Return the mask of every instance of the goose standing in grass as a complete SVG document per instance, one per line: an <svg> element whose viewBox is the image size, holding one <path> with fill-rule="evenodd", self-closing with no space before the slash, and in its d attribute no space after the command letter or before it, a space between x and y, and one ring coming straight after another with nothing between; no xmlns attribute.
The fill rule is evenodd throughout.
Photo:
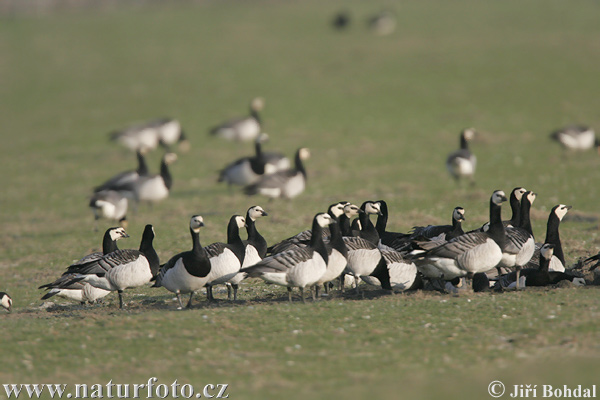
<svg viewBox="0 0 600 400"><path fill-rule="evenodd" d="M179 305L179 310L183 308L181 294L191 293L186 308L190 308L192 303L193 296L196 291L204 287L208 281L208 276L211 270L211 263L207 253L200 243L199 234L200 228L204 226L203 218L199 215L193 215L190 220L189 228L192 239L192 249L188 251L180 253L172 257L168 262L161 266L160 270L156 278L156 282L152 287L164 287L168 290L176 294Z"/></svg>
<svg viewBox="0 0 600 400"><path fill-rule="evenodd" d="M380 264L371 275L360 278L367 284L380 287L384 287L383 282L389 282L390 290L399 291L415 290L423 287L423 283L422 278L414 262L404 258L401 253L391 249L380 248L383 262L380 262Z"/></svg>
<svg viewBox="0 0 600 400"><path fill-rule="evenodd" d="M41 286L37 289L45 289L50 290L40 299L45 300L57 295L61 297L78 301L82 303L88 302L93 303L97 300L108 295L110 291L94 287L88 283L79 281L73 282L77 274L67 271L63 275L53 282ZM129 236L123 227L113 227L106 230L104 235L102 245L102 252L95 252L85 256L70 266L69 269L73 268L77 265L83 265L100 259L104 256L118 250L117 241L123 238L128 238ZM73 283L66 285L67 282Z"/></svg>
<svg viewBox="0 0 600 400"><path fill-rule="evenodd" d="M560 143L562 147L566 149L566 150L581 151L587 150L596 147L600 153L600 140L597 138L593 129L587 126L577 125L570 125L555 131L550 134L550 138Z"/></svg>
<svg viewBox="0 0 600 400"><path fill-rule="evenodd" d="M501 204L508 200L502 190L495 190L490 199L490 208L489 212L490 220L489 230L485 232L472 232L461 235L441 245L437 245L433 242L417 242L421 249L412 252L412 256L418 268L427 276L431 270L436 268L441 272L439 276L448 281L458 277L466 277L471 278L475 273L488 271L493 268L502 260L503 252L507 239L501 216Z"/></svg>
<svg viewBox="0 0 600 400"><path fill-rule="evenodd" d="M218 182L226 182L230 185L234 184L244 186L250 185L256 183L262 176L289 169L291 166L289 159L281 154L262 151L262 143L268 140L268 135L263 133L257 137L255 144L255 155L241 158L226 166L220 173Z"/></svg>
<svg viewBox="0 0 600 400"><path fill-rule="evenodd" d="M152 175L142 176L126 188L122 189L130 191L133 193L133 197L139 202L143 202L154 203L163 200L168 197L173 181L169 168L169 166L177 160L177 155L174 153L167 153L162 157L160 169L160 174L156 175Z"/></svg>
<svg viewBox="0 0 600 400"><path fill-rule="evenodd" d="M154 150L159 144L168 148L178 142L182 151L187 151L189 148L189 143L179 121L171 118L161 118L144 123L130 126L122 130L112 132L110 135L111 140L117 142L133 151L146 150Z"/></svg>
<svg viewBox="0 0 600 400"><path fill-rule="evenodd" d="M326 271L328 259L327 250L323 241L321 230L336 221L327 213L319 213L313 218L310 246L303 248L297 248L268 257L256 264L243 270L250 277L260 278L269 283L287 287L290 303L292 299L292 288L297 286L300 290L301 298L305 303L304 289L316 284Z"/></svg>
<svg viewBox="0 0 600 400"><path fill-rule="evenodd" d="M248 195L260 194L272 198L286 198L290 199L295 197L302 193L306 186L307 175L303 163L306 160L310 157L310 151L306 148L301 148L296 152L295 161L295 167L291 169L276 172L276 173L265 175L257 182L244 188L244 192Z"/></svg>
<svg viewBox="0 0 600 400"><path fill-rule="evenodd" d="M546 237L544 243L548 243L553 245L553 253L550 261L549 268L550 271L564 272L566 264L559 233L559 227L562 220L567 213L572 207L566 205L560 204L553 207L549 215L547 223ZM542 243L536 243L535 246L536 246L534 254L527 265L530 268L534 268L539 265L540 249L542 247Z"/></svg>
<svg viewBox="0 0 600 400"><path fill-rule="evenodd" d="M498 266L506 268L515 268L517 277L516 282L516 288L519 289L519 275L521 268L527 264L531 259L535 250L535 242L530 219L530 209L536 197L535 193L528 191L522 197L521 201L520 218L520 225L516 227L511 226L506 228L506 245L503 250L502 258Z"/></svg>
<svg viewBox="0 0 600 400"><path fill-rule="evenodd" d="M4 292L0 292L0 306L5 309L10 313L12 310L12 299L8 294Z"/></svg>
<svg viewBox="0 0 600 400"><path fill-rule="evenodd" d="M142 237L139 250L128 249L124 250L117 250L95 260L81 264L76 264L69 267L67 272L76 274L74 279L60 286L65 287L73 283L81 281L86 282L97 288L118 292L120 308L123 308L123 299L122 294L124 289L138 287L150 282L153 277L158 273L160 266L159 258L153 246L153 242L155 235L152 225L146 225Z"/></svg>
<svg viewBox="0 0 600 400"><path fill-rule="evenodd" d="M123 190L129 190L130 185L137 181L140 177L147 176L149 172L145 159L145 150L137 150L136 153L138 162L138 166L136 170L130 170L119 173L109 179L102 184L94 188L95 193L108 190L120 191Z"/></svg>
<svg viewBox="0 0 600 400"><path fill-rule="evenodd" d="M379 202L371 201L365 201L361 206L362 213L359 213L357 221L360 229L353 229L353 235L364 239L376 245L379 245L380 238L377 230L370 219L370 215L382 215Z"/></svg>
<svg viewBox="0 0 600 400"><path fill-rule="evenodd" d="M387 203L383 200L378 200L376 203L378 204L380 212L378 215L376 223L375 228L378 233L379 237L379 245L387 246L387 247L396 249L395 245L409 236L404 233L387 231L387 226L389 214Z"/></svg>
<svg viewBox="0 0 600 400"><path fill-rule="evenodd" d="M95 228L97 231L97 221L102 218L117 221L123 227L127 227L127 219L126 217L128 209L128 198L121 192L113 190L103 190L93 194L90 199L89 206L92 210L94 214L95 224Z"/></svg>
<svg viewBox="0 0 600 400"><path fill-rule="evenodd" d="M219 284L224 284L233 278L239 273L245 257L246 247L239 235L239 228L246 228L246 221L244 217L240 215L233 215L230 219L227 228L227 244L219 242L211 244L205 247L211 263L211 270L206 284L207 290L207 297L209 301L214 300L212 292L212 286Z"/></svg>
<svg viewBox="0 0 600 400"><path fill-rule="evenodd" d="M264 100L261 98L256 98L251 101L250 108L250 115L246 117L231 119L211 129L209 134L216 136L232 141L248 141L255 140L261 132L261 119L259 113L264 109Z"/></svg>
<svg viewBox="0 0 600 400"><path fill-rule="evenodd" d="M381 253L377 245L365 239L358 237L344 237L343 239L348 251L347 256L347 265L344 273L353 276L356 284L355 288L357 293L361 293L357 283L361 279L372 274L383 260Z"/></svg>
<svg viewBox="0 0 600 400"><path fill-rule="evenodd" d="M446 165L447 169L451 175L457 182L463 178L470 180L471 184L475 184L474 175L477 161L475 155L470 152L468 142L474 139L476 132L474 129L470 128L462 131L460 138L460 149L450 154L446 161Z"/></svg>
<svg viewBox="0 0 600 400"><path fill-rule="evenodd" d="M252 266L262 260L267 255L267 243L263 236L257 231L255 223L257 219L268 215L261 206L253 206L248 209L245 217L247 234L248 234L247 240L243 241L245 248L245 253L243 262L241 268ZM244 280L248 275L242 271L226 282L228 293L228 300L231 300L231 293L233 290L233 300L237 302L237 294L240 282Z"/></svg>

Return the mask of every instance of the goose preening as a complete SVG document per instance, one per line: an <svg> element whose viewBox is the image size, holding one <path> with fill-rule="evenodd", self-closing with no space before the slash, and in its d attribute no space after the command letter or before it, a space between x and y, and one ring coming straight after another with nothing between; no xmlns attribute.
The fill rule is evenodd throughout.
<svg viewBox="0 0 600 400"><path fill-rule="evenodd" d="M577 286L585 286L585 279L567 273L556 271L550 271L549 267L555 247L553 244L545 243L540 248L540 262L538 268L527 268L520 270L520 275L516 271L499 277L494 286L494 289L511 289L517 287L534 287L547 286L558 283L563 280L568 280Z"/></svg>
<svg viewBox="0 0 600 400"><path fill-rule="evenodd" d="M446 280L451 280L458 277L465 277L472 278L475 273L487 271L495 267L501 260L507 239L501 216L501 206L503 202L508 200L502 190L495 190L491 196L489 209L490 223L488 232L474 232L466 233L440 245L436 245L435 242L418 242L422 249L413 251L412 256L418 268L427 276L437 269L439 274L430 277L437 278L441 277Z"/></svg>
<svg viewBox="0 0 600 400"><path fill-rule="evenodd" d="M246 228L246 221L244 217L240 215L233 215L230 219L227 228L227 243L223 243L219 242L211 244L205 247L211 263L211 268L206 285L207 289L207 297L209 301L214 299L212 292L212 286L219 284L224 284L233 278L239 273L245 257L246 247L239 235L239 228Z"/></svg>
<svg viewBox="0 0 600 400"><path fill-rule="evenodd" d="M131 126L119 131L115 131L110 134L111 140L115 141L133 151L146 150L146 151L155 149L159 144L166 148L170 148L174 144L179 143L180 150L185 151L189 150L189 143L179 121L171 118L161 118L144 123Z"/></svg>
<svg viewBox="0 0 600 400"><path fill-rule="evenodd" d="M460 149L450 154L446 161L446 165L447 169L453 178L457 181L464 178L470 180L471 184L474 184L474 175L476 167L476 157L469 149L468 142L474 139L476 132L474 129L470 128L462 131L460 138Z"/></svg>
<svg viewBox="0 0 600 400"><path fill-rule="evenodd" d="M41 286L37 289L50 289L41 299L45 300L57 295L61 297L78 301L82 303L88 302L93 303L97 300L104 297L110 293L110 291L95 287L86 282L76 281L76 274L67 270L63 275L53 282ZM95 252L85 256L71 265L72 266L68 268L73 270L74 266L81 265L101 259L103 256L118 250L117 241L123 238L128 238L129 236L123 227L113 227L106 230L103 237L102 248L102 252Z"/></svg>
<svg viewBox="0 0 600 400"><path fill-rule="evenodd" d="M517 277L516 282L516 288L519 289L519 275L521 268L527 264L531 259L535 250L535 242L530 220L530 209L536 197L535 193L528 191L522 196L521 202L520 217L520 223L518 227L510 226L505 229L506 237L506 244L502 251L502 257L500 262L498 263L497 268L515 268Z"/></svg>
<svg viewBox="0 0 600 400"><path fill-rule="evenodd" d="M110 178L102 184L94 188L94 192L97 192L109 190L119 191L123 190L128 191L130 186L142 176L147 176L149 172L145 159L145 150L136 150L138 165L137 170L128 170L117 174Z"/></svg>
<svg viewBox="0 0 600 400"><path fill-rule="evenodd" d="M378 35L384 36L393 33L396 27L396 14L389 10L384 10L372 16L368 20L368 26L371 31Z"/></svg>
<svg viewBox="0 0 600 400"><path fill-rule="evenodd" d="M268 135L263 133L257 137L255 144L255 155L241 158L226 166L219 174L218 182L226 182L230 185L234 184L244 186L250 185L256 183L262 176L289 169L291 166L290 160L282 154L262 151L262 143L268 140Z"/></svg>
<svg viewBox="0 0 600 400"><path fill-rule="evenodd" d="M261 98L254 98L250 104L250 115L245 117L231 119L211 129L209 134L216 136L232 141L248 141L255 140L261 132L261 119L259 113L264 109L264 100Z"/></svg>
<svg viewBox="0 0 600 400"><path fill-rule="evenodd" d="M310 151L306 148L299 148L296 153L294 168L280 171L267 175L262 176L259 181L244 188L244 192L248 195L260 194L272 198L286 198L290 199L296 197L304 191L306 185L307 175L303 163L306 160L310 157Z"/></svg>
<svg viewBox="0 0 600 400"><path fill-rule="evenodd" d="M81 281L86 282L97 288L118 292L120 308L124 308L122 294L124 289L138 287L150 282L153 277L158 273L160 266L159 258L153 246L153 242L155 235L152 225L147 224L145 228L142 237L139 250L128 249L124 250L117 250L92 261L81 264L75 264L69 267L67 272L76 274L74 279L60 286L65 287L75 282Z"/></svg>
<svg viewBox="0 0 600 400"><path fill-rule="evenodd" d="M173 183L173 179L168 166L176 161L178 157L175 153L166 153L162 158L160 168L160 174L140 176L139 178L121 190L133 192L133 197L136 201L154 203L163 200L168 197Z"/></svg>
<svg viewBox="0 0 600 400"><path fill-rule="evenodd" d="M122 192L113 190L103 190L93 194L90 199L89 206L93 211L97 230L97 221L102 218L118 221L122 227L127 227L127 221L126 217L128 209L128 199Z"/></svg>
<svg viewBox="0 0 600 400"><path fill-rule="evenodd" d="M327 270L328 254L322 238L322 229L336 222L328 213L319 213L313 218L311 239L308 247L297 248L271 256L267 257L255 265L242 269L250 277L263 278L266 282L288 287L289 302L292 302L292 288L297 286L300 290L301 298L305 303L304 288L314 286Z"/></svg>
<svg viewBox="0 0 600 400"><path fill-rule="evenodd" d="M0 292L0 306L1 306L9 312L13 311L12 310L12 299L8 294L4 292Z"/></svg>
<svg viewBox="0 0 600 400"><path fill-rule="evenodd" d="M181 294L191 293L186 308L190 308L191 306L194 293L205 286L209 278L208 276L211 270L211 264L206 250L202 247L199 237L200 228L204 226L203 218L199 215L193 215L190 220L189 228L192 239L192 249L178 254L174 256L166 263L160 267L160 271L156 277L156 282L152 287L164 287L168 290L176 294L179 305L179 310L183 308Z"/></svg>
<svg viewBox="0 0 600 400"><path fill-rule="evenodd" d="M243 262L241 268L252 266L262 260L267 255L267 243L263 236L258 231L255 223L257 219L268 215L262 207L258 206L252 206L247 211L245 219L246 223L247 240L243 241L245 248L245 253ZM233 300L237 302L237 292L239 287L239 283L247 277L247 273L240 272L226 282L228 290L228 299L231 300L231 293L233 290Z"/></svg>
<svg viewBox="0 0 600 400"><path fill-rule="evenodd" d="M549 268L550 271L564 272L566 263L565 260L559 233L559 225L563 218L572 207L566 205L560 204L553 207L549 215L547 223L546 236L544 243L548 243L554 246ZM536 268L539 264L540 249L543 243L536 243L536 246L534 254L527 265L530 268Z"/></svg>
<svg viewBox="0 0 600 400"><path fill-rule="evenodd" d="M429 225L424 227L416 226L412 228L411 235L411 239L422 238L430 239L437 238L448 241L465 233L462 228L462 222L465 221L465 209L462 207L455 207L452 213L452 225Z"/></svg>
<svg viewBox="0 0 600 400"><path fill-rule="evenodd" d="M596 147L600 153L600 140L597 138L593 129L587 126L577 125L570 125L555 131L550 134L551 139L555 140L560 143L562 147L568 150L581 151L590 149Z"/></svg>

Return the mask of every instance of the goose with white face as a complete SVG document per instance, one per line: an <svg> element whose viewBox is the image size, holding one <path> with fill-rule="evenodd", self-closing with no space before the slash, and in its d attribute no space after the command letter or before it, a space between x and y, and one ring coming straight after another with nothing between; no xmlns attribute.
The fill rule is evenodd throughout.
<svg viewBox="0 0 600 400"><path fill-rule="evenodd" d="M9 312L13 311L12 310L12 299L7 293L1 292L0 293L0 305Z"/></svg>

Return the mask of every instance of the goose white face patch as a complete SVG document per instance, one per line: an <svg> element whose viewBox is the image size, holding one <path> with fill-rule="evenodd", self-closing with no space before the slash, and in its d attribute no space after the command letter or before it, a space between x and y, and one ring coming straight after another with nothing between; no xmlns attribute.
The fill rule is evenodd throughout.
<svg viewBox="0 0 600 400"><path fill-rule="evenodd" d="M345 204L341 203L338 203L330 208L331 212L335 217L340 217L344 212Z"/></svg>
<svg viewBox="0 0 600 400"><path fill-rule="evenodd" d="M461 221L465 220L464 213L465 215L465 211L464 208L460 207L458 207L454 209L453 215L453 219L457 221Z"/></svg>
<svg viewBox="0 0 600 400"><path fill-rule="evenodd" d="M564 205L560 204L554 211L558 218L562 221L562 220L567 213L570 208L569 206Z"/></svg>
<svg viewBox="0 0 600 400"><path fill-rule="evenodd" d="M502 202L506 201L506 197L505 193L501 190L498 190L494 192L492 196L492 202L497 205L501 205L503 203Z"/></svg>
<svg viewBox="0 0 600 400"><path fill-rule="evenodd" d="M366 204L365 211L368 214L377 214L381 213L379 203L370 202Z"/></svg>
<svg viewBox="0 0 600 400"><path fill-rule="evenodd" d="M528 201L531 203L529 204L533 204L533 203L535 200L537 196L537 194L532 192L531 192L527 195Z"/></svg>
<svg viewBox="0 0 600 400"><path fill-rule="evenodd" d="M248 213L249 216L254 222L257 218L267 215L263 208L259 206L255 206L251 207Z"/></svg>
<svg viewBox="0 0 600 400"><path fill-rule="evenodd" d="M526 192L526 189L524 188L519 188L515 190L514 195L515 193L515 198L519 201L521 201L522 197Z"/></svg>
<svg viewBox="0 0 600 400"><path fill-rule="evenodd" d="M299 155L301 160L307 160L310 158L311 154L308 148L301 148L299 151Z"/></svg>
<svg viewBox="0 0 600 400"><path fill-rule="evenodd" d="M190 223L190 227L193 231L197 233L199 231L200 227L203 227L204 226L203 219L204 218L199 215L194 215L196 216L191 217Z"/></svg>
<svg viewBox="0 0 600 400"><path fill-rule="evenodd" d="M545 243L540 250L540 254L543 258L548 259L552 258L554 247L555 246Z"/></svg>
<svg viewBox="0 0 600 400"><path fill-rule="evenodd" d="M236 219L236 221L238 228L245 228L246 226L245 218L241 216L238 216L234 219Z"/></svg>
<svg viewBox="0 0 600 400"><path fill-rule="evenodd" d="M319 225L320 226L324 228L325 227L326 227L333 222L333 220L330 215L325 213L320 213L322 214L318 214L316 218Z"/></svg>
<svg viewBox="0 0 600 400"><path fill-rule="evenodd" d="M128 237L127 233L125 232L124 228L120 227L119 228L113 229L110 232L110 236L113 241L115 241L121 238Z"/></svg>

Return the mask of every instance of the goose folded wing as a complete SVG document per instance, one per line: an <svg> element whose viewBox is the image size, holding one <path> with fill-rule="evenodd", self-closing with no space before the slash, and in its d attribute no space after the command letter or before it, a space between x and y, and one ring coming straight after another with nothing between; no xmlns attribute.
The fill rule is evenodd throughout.
<svg viewBox="0 0 600 400"><path fill-rule="evenodd" d="M137 261L140 257L144 257L143 253L137 250L128 249L124 250L118 250L103 256L102 258L83 264L78 264L70 266L67 271L70 273L75 273L84 275L89 274L103 274L112 269L118 266Z"/></svg>
<svg viewBox="0 0 600 400"><path fill-rule="evenodd" d="M493 240L485 233L474 233L472 234L465 234L430 250L427 253L428 256L448 258L456 258L460 255L480 245L483 245Z"/></svg>
<svg viewBox="0 0 600 400"><path fill-rule="evenodd" d="M349 251L356 250L366 250L377 249L377 246L367 240L359 237L344 237L343 239L346 246Z"/></svg>
<svg viewBox="0 0 600 400"><path fill-rule="evenodd" d="M518 228L507 228L507 238L506 245L504 251L511 254L518 253L522 249L524 244L532 237L525 230Z"/></svg>
<svg viewBox="0 0 600 400"><path fill-rule="evenodd" d="M241 270L241 272L246 272L251 277L257 277L264 273L280 272L285 273L298 264L304 262L311 260L314 254L313 250L309 248L300 248L295 250L282 253L266 258L254 265Z"/></svg>
<svg viewBox="0 0 600 400"><path fill-rule="evenodd" d="M217 242L218 243L213 243L205 247L204 247L210 259L211 258L217 257L223 253L228 247L225 243Z"/></svg>

